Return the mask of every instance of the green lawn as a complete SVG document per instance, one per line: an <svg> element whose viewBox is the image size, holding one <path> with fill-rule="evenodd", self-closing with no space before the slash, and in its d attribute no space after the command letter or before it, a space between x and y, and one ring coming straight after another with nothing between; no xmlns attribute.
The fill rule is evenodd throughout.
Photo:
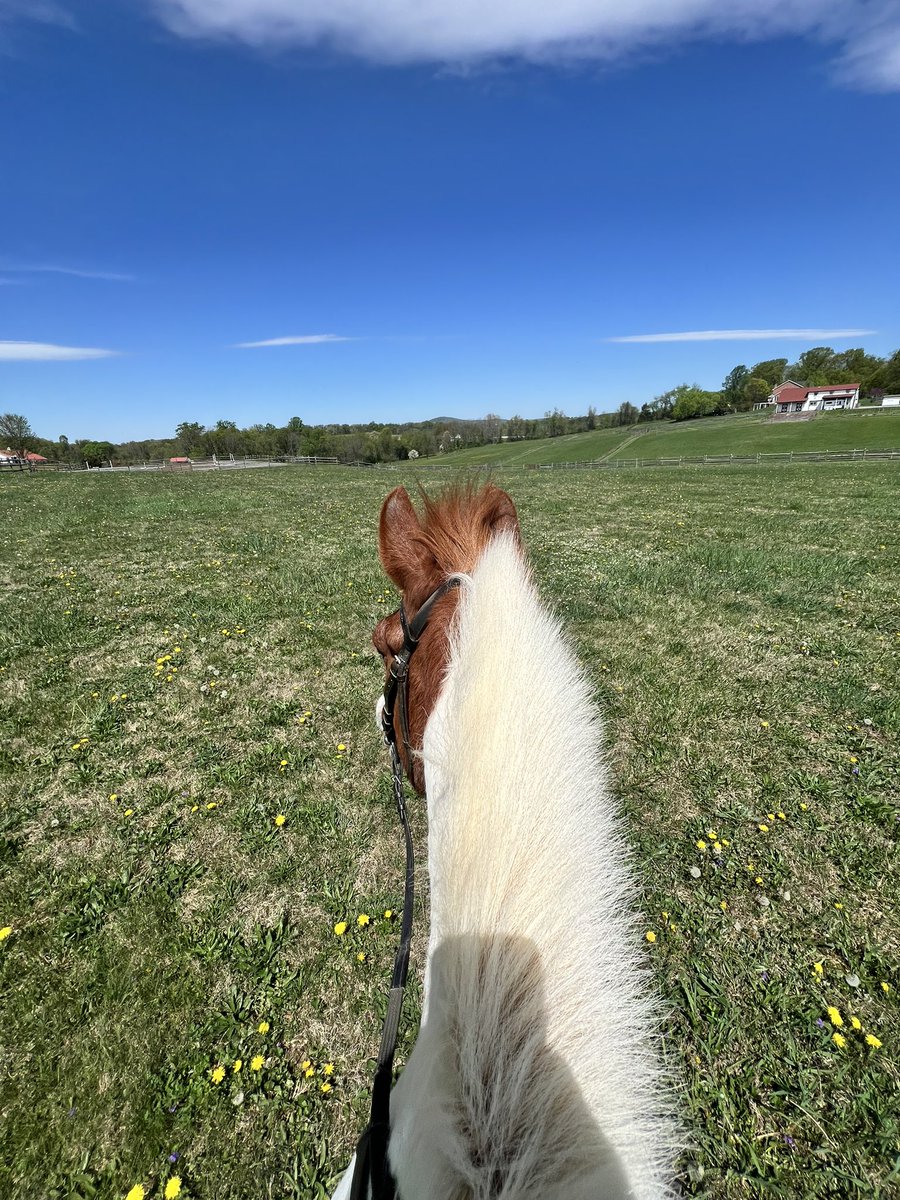
<svg viewBox="0 0 900 1200"><path fill-rule="evenodd" d="M855 412L822 414L810 421L768 423L760 412L676 423L654 423L621 429L602 430L554 438L479 447L428 460L467 466L482 463L514 466L571 461L590 461L600 458L649 458L706 455L761 453L811 450L900 449L900 410L883 412Z"/></svg>
<svg viewBox="0 0 900 1200"><path fill-rule="evenodd" d="M138 1183L156 1200L174 1174L191 1200L256 1200L327 1195L363 1123L395 937L404 861L372 707L382 673L368 640L372 626L394 602L374 553L378 505L397 474L290 468L216 475L0 476L5 543L0 606L0 930L0 1080L0 1195L23 1200L122 1198ZM686 1194L699 1197L893 1197L900 1187L900 855L900 699L900 492L896 464L839 464L800 468L498 475L514 495L542 591L560 614L597 688L616 787L628 816L651 959L667 1010L662 1029L692 1147L679 1166ZM413 1042L420 992L414 977L401 1036L401 1060ZM596 912L571 913L577 937L603 936ZM426 927L421 889L414 963L423 967ZM424 862L424 810L414 802L420 865Z"/></svg>

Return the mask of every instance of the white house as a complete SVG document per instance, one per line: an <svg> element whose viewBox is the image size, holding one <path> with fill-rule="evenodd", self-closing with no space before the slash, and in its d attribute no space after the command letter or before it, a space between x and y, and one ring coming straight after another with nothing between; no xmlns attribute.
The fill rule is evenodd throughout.
<svg viewBox="0 0 900 1200"><path fill-rule="evenodd" d="M779 416L810 414L819 411L832 411L838 409L849 409L858 407L859 397L859 384L831 385L810 387L787 380L774 388L765 401L755 405L755 409L772 409L775 415Z"/></svg>
<svg viewBox="0 0 900 1200"><path fill-rule="evenodd" d="M883 407L900 407L900 395L887 395L882 398L881 405Z"/></svg>

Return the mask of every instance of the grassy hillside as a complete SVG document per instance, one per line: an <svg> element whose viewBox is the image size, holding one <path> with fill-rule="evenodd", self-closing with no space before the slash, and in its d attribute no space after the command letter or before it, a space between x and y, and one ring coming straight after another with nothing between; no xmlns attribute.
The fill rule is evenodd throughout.
<svg viewBox="0 0 900 1200"><path fill-rule="evenodd" d="M739 454L790 451L900 448L900 410L870 413L862 412L823 414L808 422L767 423L763 414L753 413L678 423L662 423L569 435L557 438L480 447L462 451L445 460L461 465L500 463L513 466L568 461L588 461L603 458L649 458L704 454Z"/></svg>

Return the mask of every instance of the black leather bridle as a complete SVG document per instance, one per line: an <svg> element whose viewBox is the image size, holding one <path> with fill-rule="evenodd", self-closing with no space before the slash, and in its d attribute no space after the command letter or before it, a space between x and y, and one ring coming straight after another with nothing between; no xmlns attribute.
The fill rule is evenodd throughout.
<svg viewBox="0 0 900 1200"><path fill-rule="evenodd" d="M395 707L409 771L412 761L408 714L408 676L410 661L429 620L434 604L460 583L459 577L451 577L432 592L410 622L401 601L399 614L404 637L403 648L394 656L385 688L381 719L382 729L391 757L394 797L404 836L406 855L404 902L400 930L400 941L395 957L387 1006L373 1084L369 1124L358 1142L355 1167L350 1192L350 1200L395 1200L396 1184L387 1159L390 1128L390 1095L394 1057L409 963L414 899L414 853L404 794L403 767L399 752L395 724Z"/></svg>

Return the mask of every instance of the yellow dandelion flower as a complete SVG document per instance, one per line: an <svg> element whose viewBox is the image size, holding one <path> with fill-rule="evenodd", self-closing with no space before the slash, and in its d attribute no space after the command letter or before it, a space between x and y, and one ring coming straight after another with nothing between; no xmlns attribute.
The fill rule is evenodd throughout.
<svg viewBox="0 0 900 1200"><path fill-rule="evenodd" d="M695 844L697 849L701 851L705 851L707 847L707 843L702 839L698 839Z"/></svg>
<svg viewBox="0 0 900 1200"><path fill-rule="evenodd" d="M802 811L807 811L808 809L808 804L804 802L801 802L799 806Z"/></svg>
<svg viewBox="0 0 900 1200"><path fill-rule="evenodd" d="M218 1084L225 1078L225 1070L223 1066L218 1065L210 1071L210 1075L214 1084Z"/></svg>
<svg viewBox="0 0 900 1200"><path fill-rule="evenodd" d="M252 1071L257 1072L261 1070L265 1061L264 1055L257 1055L252 1058L250 1065Z"/></svg>
<svg viewBox="0 0 900 1200"><path fill-rule="evenodd" d="M125 810L124 815L125 817L129 817L133 815L134 811L134 810L130 808Z"/></svg>
<svg viewBox="0 0 900 1200"><path fill-rule="evenodd" d="M301 1069L305 1071L309 1070L312 1065L311 1060L307 1059L301 1063Z"/></svg>
<svg viewBox="0 0 900 1200"><path fill-rule="evenodd" d="M728 907L727 901L723 900L718 904L720 908L724 913Z"/></svg>
<svg viewBox="0 0 900 1200"><path fill-rule="evenodd" d="M393 909L386 909L384 912L384 919L389 920L393 917ZM886 985L882 985L883 987Z"/></svg>
<svg viewBox="0 0 900 1200"><path fill-rule="evenodd" d="M243 1064L243 1060L240 1058L236 1058L233 1063L233 1072L237 1073L241 1071Z"/></svg>
<svg viewBox="0 0 900 1200"><path fill-rule="evenodd" d="M722 839L722 845L726 848L730 846L731 842L725 839Z"/></svg>
<svg viewBox="0 0 900 1200"><path fill-rule="evenodd" d="M286 820L286 816L283 814L279 814L275 816L274 821L275 825L280 828L285 824Z"/></svg>
<svg viewBox="0 0 900 1200"><path fill-rule="evenodd" d="M721 853L723 848L723 844L717 840L713 843L713 849L715 853Z"/></svg>
<svg viewBox="0 0 900 1200"><path fill-rule="evenodd" d="M832 1035L832 1039L835 1045L839 1048L843 1048L846 1044L846 1040L842 1034L836 1032Z"/></svg>
<svg viewBox="0 0 900 1200"><path fill-rule="evenodd" d="M851 764L857 764L858 762L858 758L854 756L850 756L849 760Z"/></svg>
<svg viewBox="0 0 900 1200"><path fill-rule="evenodd" d="M0 941L4 941L10 936L13 931L13 927L9 926L4 926L6 927L0 928Z"/></svg>
<svg viewBox="0 0 900 1200"><path fill-rule="evenodd" d="M315 1072L314 1068L311 1066L305 1070L304 1074L306 1078L310 1078L314 1076Z"/></svg>
<svg viewBox="0 0 900 1200"><path fill-rule="evenodd" d="M218 806L217 802L209 802L206 806L207 810L212 810Z"/></svg>
<svg viewBox="0 0 900 1200"><path fill-rule="evenodd" d="M768 821L773 822L775 819L775 814L773 813L766 813Z"/></svg>
<svg viewBox="0 0 900 1200"><path fill-rule="evenodd" d="M857 1031L862 1029L861 1022L858 1017L854 1016L850 1016L850 1021L852 1028Z"/></svg>
<svg viewBox="0 0 900 1200"><path fill-rule="evenodd" d="M874 1048L882 1048L882 1041L873 1034L866 1034L865 1040L868 1045Z"/></svg>
<svg viewBox="0 0 900 1200"><path fill-rule="evenodd" d="M842 910L844 906L841 902L835 902L833 907L837 910Z"/></svg>
<svg viewBox="0 0 900 1200"><path fill-rule="evenodd" d="M330 1062L325 1064L322 1069L324 1075L329 1076L333 1075L334 1071L334 1064Z"/></svg>
<svg viewBox="0 0 900 1200"><path fill-rule="evenodd" d="M717 831L711 829L707 831L707 837L712 841L718 840L718 835Z"/></svg>
<svg viewBox="0 0 900 1200"><path fill-rule="evenodd" d="M645 933L645 937L646 941L652 944L657 940L657 936L655 932L651 930Z"/></svg>
<svg viewBox="0 0 900 1200"><path fill-rule="evenodd" d="M758 826L759 831L766 833L769 831L769 827L767 824L761 823Z"/></svg>
<svg viewBox="0 0 900 1200"><path fill-rule="evenodd" d="M843 1025L843 1019L838 1009L833 1006L829 1006L827 1010L828 1016L833 1026L840 1027Z"/></svg>
<svg viewBox="0 0 900 1200"><path fill-rule="evenodd" d="M358 962L362 963L366 961L366 956L364 952L358 952L356 957Z"/></svg>
<svg viewBox="0 0 900 1200"><path fill-rule="evenodd" d="M281 760L280 761L280 766L284 767L288 765L288 760L284 759L283 759Z"/></svg>
<svg viewBox="0 0 900 1200"><path fill-rule="evenodd" d="M814 962L813 967L814 972L817 977L822 978L824 974L824 965L822 961L817 961L819 962Z"/></svg>
<svg viewBox="0 0 900 1200"><path fill-rule="evenodd" d="M270 1031L270 1025L268 1021L261 1021L258 1026L258 1033L265 1035Z"/></svg>
<svg viewBox="0 0 900 1200"><path fill-rule="evenodd" d="M762 728L769 728L770 723L766 720L762 720L761 719L760 724Z"/></svg>
<svg viewBox="0 0 900 1200"><path fill-rule="evenodd" d="M338 752L344 752L346 749L346 745L343 743L339 743L337 747Z"/></svg>
<svg viewBox="0 0 900 1200"><path fill-rule="evenodd" d="M780 811L776 814L779 820L785 821L786 819L786 815L781 811Z"/></svg>
<svg viewBox="0 0 900 1200"><path fill-rule="evenodd" d="M369 915L365 913L361 913L357 919L357 924L362 927L369 925L370 921Z"/></svg>
<svg viewBox="0 0 900 1200"><path fill-rule="evenodd" d="M108 795L111 802L116 802L119 798L118 793L112 793Z"/></svg>
<svg viewBox="0 0 900 1200"><path fill-rule="evenodd" d="M326 1081L320 1085L320 1090L324 1093L328 1093L332 1090L332 1086L330 1082Z"/></svg>
<svg viewBox="0 0 900 1200"><path fill-rule="evenodd" d="M343 936L346 932L348 926L346 921L340 921L334 925L334 933L339 937Z"/></svg>
<svg viewBox="0 0 900 1200"><path fill-rule="evenodd" d="M881 981L880 986L885 994L889 994L891 990L891 985L885 981ZM3 931L0 931L0 936L2 936Z"/></svg>
<svg viewBox="0 0 900 1200"><path fill-rule="evenodd" d="M177 1176L172 1176L167 1182L164 1191L165 1200L175 1200L181 1194L181 1179Z"/></svg>
<svg viewBox="0 0 900 1200"><path fill-rule="evenodd" d="M125 1200L144 1200L146 1193L144 1186L139 1184L132 1187L127 1194Z"/></svg>
<svg viewBox="0 0 900 1200"><path fill-rule="evenodd" d="M756 876L754 881L756 884L761 886L763 884L763 880L762 877Z"/></svg>

